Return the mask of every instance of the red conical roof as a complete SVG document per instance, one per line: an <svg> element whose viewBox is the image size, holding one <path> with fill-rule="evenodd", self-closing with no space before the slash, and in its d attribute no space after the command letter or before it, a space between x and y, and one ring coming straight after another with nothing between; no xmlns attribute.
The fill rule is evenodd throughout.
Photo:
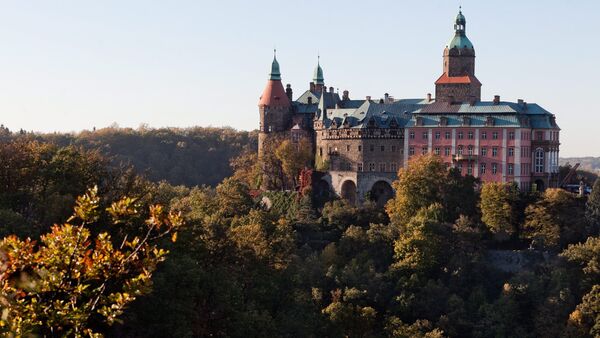
<svg viewBox="0 0 600 338"><path fill-rule="evenodd" d="M290 107L290 102L287 96L284 88L280 80L268 80L267 84L259 101L259 106L268 106L272 107L276 106L281 107Z"/></svg>

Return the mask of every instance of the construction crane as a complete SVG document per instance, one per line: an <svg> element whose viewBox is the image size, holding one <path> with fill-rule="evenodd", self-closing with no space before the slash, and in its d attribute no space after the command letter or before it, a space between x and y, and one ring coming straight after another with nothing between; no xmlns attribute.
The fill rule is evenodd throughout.
<svg viewBox="0 0 600 338"><path fill-rule="evenodd" d="M580 163L576 163L570 170L566 176L565 176L560 185L561 188L564 188L575 174L577 170L580 165Z"/></svg>

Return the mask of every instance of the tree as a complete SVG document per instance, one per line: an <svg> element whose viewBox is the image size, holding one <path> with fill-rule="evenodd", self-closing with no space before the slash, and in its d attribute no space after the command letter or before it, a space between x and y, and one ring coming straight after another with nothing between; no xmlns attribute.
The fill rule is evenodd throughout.
<svg viewBox="0 0 600 338"><path fill-rule="evenodd" d="M578 198L577 196L562 189L551 189L546 190L543 194L542 199L533 204L528 206L525 211L526 219L523 225L523 234L525 238L534 239L542 242L544 246L553 248L562 247L580 240L586 235L586 220L584 216L585 211L582 199Z"/></svg>
<svg viewBox="0 0 600 338"><path fill-rule="evenodd" d="M600 179L596 179L591 193L588 198L588 201L586 205L586 216L591 224L595 226L595 231L597 232L600 225Z"/></svg>
<svg viewBox="0 0 600 338"><path fill-rule="evenodd" d="M600 279L600 237L590 237L583 243L571 245L565 250L560 255L576 267L573 279L580 282L579 287L589 292L582 297L582 301L570 315L567 328L576 333L572 336L581 336L598 337L600 334L600 286L598 282Z"/></svg>
<svg viewBox="0 0 600 338"><path fill-rule="evenodd" d="M405 224L421 209L435 203L441 204L445 212L444 219L453 222L461 213L469 216L476 210L474 185L475 181L472 177L462 177L453 170L448 170L439 156L429 155L423 155L409 161L407 168L400 169L397 180L392 184L396 193L394 198L387 203L386 210L393 224Z"/></svg>
<svg viewBox="0 0 600 338"><path fill-rule="evenodd" d="M280 143L275 150L275 154L277 158L281 163L283 171L287 177L287 181L292 181L293 187L297 186L300 171L304 168L310 166L313 154L311 144L308 140L303 138L298 143L294 143L287 139Z"/></svg>
<svg viewBox="0 0 600 338"><path fill-rule="evenodd" d="M516 189L512 184L506 183L499 183L492 182L484 184L481 190L480 206L482 217L482 221L487 225L489 230L496 235L498 239L502 240L506 239L515 232L515 226L516 213L514 207L516 201L518 197L518 193Z"/></svg>
<svg viewBox="0 0 600 338"><path fill-rule="evenodd" d="M81 336L100 337L102 327L116 322L128 304L137 297L150 291L151 277L159 262L163 261L167 252L157 246L156 241L170 233L176 239L176 231L182 223L180 216L174 213L166 213L162 207L157 205L150 208L150 218L137 226L144 229L140 236L126 236L117 240L104 231L94 236L89 227L101 219L97 189L93 188L77 199L73 214L63 225L55 225L50 233L42 236L39 244L29 239L21 240L14 236L5 238L0 243L0 251L4 257L0 278L0 301L4 307L3 316L0 320L0 332L14 334L18 336L40 335L45 336ZM141 206L133 199L124 198L114 203L107 211L115 226L125 225L135 219Z"/></svg>
<svg viewBox="0 0 600 338"><path fill-rule="evenodd" d="M434 204L426 208L422 208L405 226L400 228L400 236L395 242L394 247L396 262L393 267L404 269L408 269L417 272L426 273L441 265L447 256L445 253L446 239L449 234L449 228L442 223L442 217L443 207L439 204Z"/></svg>
<svg viewBox="0 0 600 338"><path fill-rule="evenodd" d="M445 337L444 332L438 328L434 328L430 322L426 320L418 320L412 324L406 324L396 317L391 317L388 321L386 328L389 337L398 338L441 338Z"/></svg>

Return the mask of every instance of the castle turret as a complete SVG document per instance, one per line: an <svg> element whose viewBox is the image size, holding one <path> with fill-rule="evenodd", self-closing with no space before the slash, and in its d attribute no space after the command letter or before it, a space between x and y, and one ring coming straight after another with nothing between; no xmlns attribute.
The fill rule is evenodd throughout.
<svg viewBox="0 0 600 338"><path fill-rule="evenodd" d="M261 96L258 104L260 117L259 142L259 156L261 156L264 143L269 134L283 132L289 130L292 118L291 103L281 81L281 76L279 64L276 58L276 51L274 51L274 58L272 63L271 70L267 84Z"/></svg>
<svg viewBox="0 0 600 338"><path fill-rule="evenodd" d="M310 84L310 91L313 92L322 92L327 89L326 88L324 82L323 70L322 69L320 65L320 57L319 55L317 65L314 71L313 77L313 81Z"/></svg>
<svg viewBox="0 0 600 338"><path fill-rule="evenodd" d="M473 45L466 35L466 18L459 9L454 26L455 34L444 50L443 59L443 74L436 82L436 101L451 102L473 102L480 101L481 97L481 84L475 75L475 51Z"/></svg>

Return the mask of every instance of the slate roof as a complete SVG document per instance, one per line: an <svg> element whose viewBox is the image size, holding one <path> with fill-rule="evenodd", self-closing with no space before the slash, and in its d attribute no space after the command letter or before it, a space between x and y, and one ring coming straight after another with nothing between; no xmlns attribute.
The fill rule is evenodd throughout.
<svg viewBox="0 0 600 338"><path fill-rule="evenodd" d="M536 103L520 103L502 101L498 103L491 101L478 102L474 103L451 104L444 102L427 101L426 99L402 99L387 103L371 100L340 100L337 94L324 92L326 114L324 124L326 128L367 128L371 126L382 128L387 128L391 126L399 128L412 127L417 127L417 117L421 118L419 127L435 127L440 126L440 120L443 116L447 121L446 127L463 127L463 117L469 117L469 126L478 127L485 127L489 117L493 118L493 127L525 127L539 129L545 129L558 128L553 115ZM317 118L323 118L318 107L324 108L316 98L311 105L304 104L298 100L293 103L297 113L314 113ZM319 94L307 91L304 96L312 95Z"/></svg>

